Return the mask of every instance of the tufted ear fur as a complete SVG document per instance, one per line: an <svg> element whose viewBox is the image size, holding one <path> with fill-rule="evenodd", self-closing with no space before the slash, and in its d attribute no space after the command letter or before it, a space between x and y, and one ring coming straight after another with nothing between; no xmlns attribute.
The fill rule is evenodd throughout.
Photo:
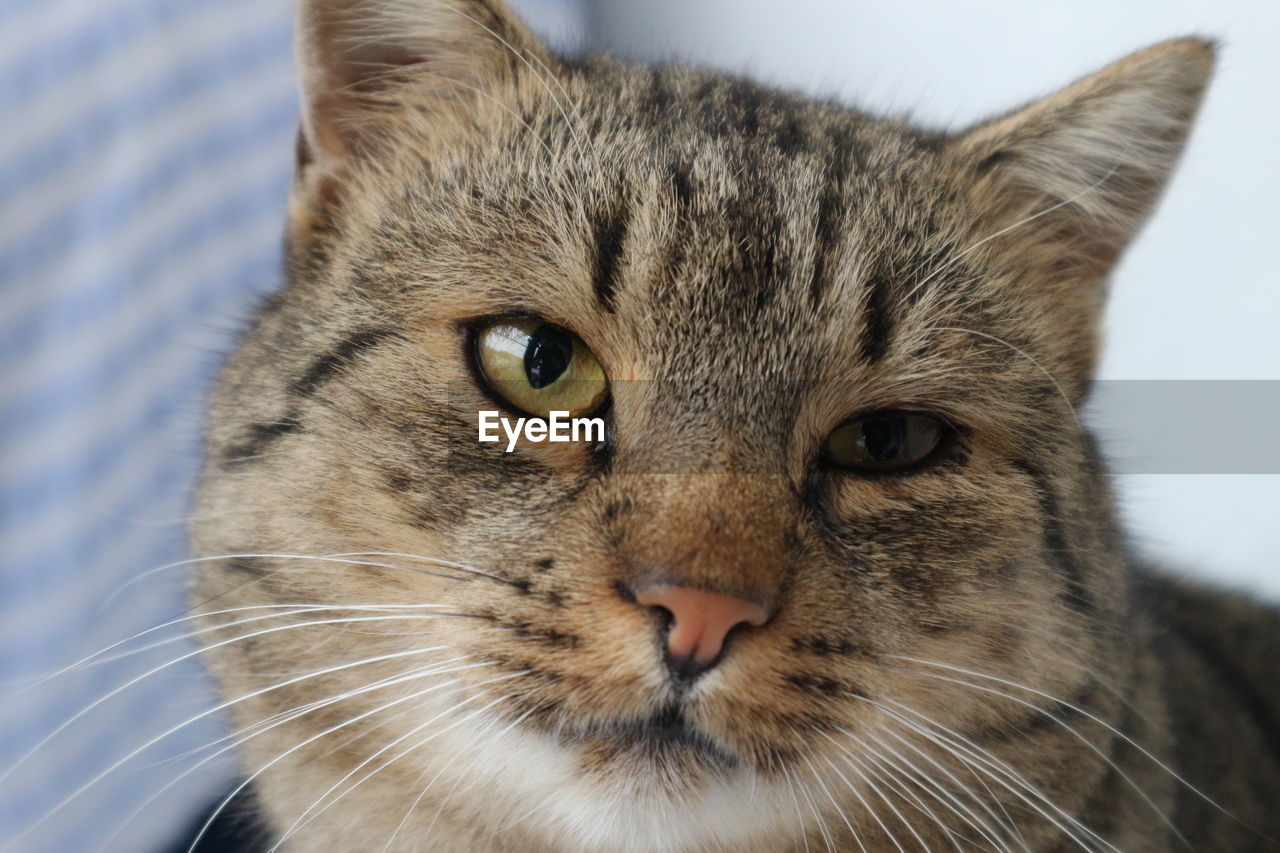
<svg viewBox="0 0 1280 853"><path fill-rule="evenodd" d="M1052 95L1008 115L981 124L950 140L951 151L977 180L973 184L978 210L994 211L994 220L983 224L993 232L1005 228L1019 232L1013 239L1055 243L1069 255L1077 270L1089 277L1103 276L1145 220L1180 155L1212 71L1214 50L1210 43L1196 38L1163 42L1114 63Z"/></svg>
<svg viewBox="0 0 1280 853"><path fill-rule="evenodd" d="M362 159L377 158L380 139L412 109L432 113L444 125L450 112L465 111L470 104L530 69L544 67L551 61L548 53L501 0L300 0L296 31L302 108L292 220L295 231L324 223L329 208L340 200L344 176Z"/></svg>

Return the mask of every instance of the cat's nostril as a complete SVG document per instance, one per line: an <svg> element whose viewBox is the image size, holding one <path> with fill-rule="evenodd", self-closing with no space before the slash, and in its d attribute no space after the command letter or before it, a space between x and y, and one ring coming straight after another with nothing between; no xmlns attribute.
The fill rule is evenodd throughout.
<svg viewBox="0 0 1280 853"><path fill-rule="evenodd" d="M726 638L733 629L741 625L761 626L769 620L769 613L762 605L744 598L684 586L661 584L641 589L635 593L636 603L661 611L667 619L666 642L667 663L675 675L687 678L695 677L713 666L719 658Z"/></svg>

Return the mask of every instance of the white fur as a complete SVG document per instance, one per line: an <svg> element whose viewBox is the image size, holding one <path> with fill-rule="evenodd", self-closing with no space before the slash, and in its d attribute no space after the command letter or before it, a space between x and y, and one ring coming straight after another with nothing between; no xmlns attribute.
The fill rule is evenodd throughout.
<svg viewBox="0 0 1280 853"><path fill-rule="evenodd" d="M483 794L467 798L490 810L498 803L509 813L511 829L543 836L552 848L567 851L625 853L679 853L707 849L747 849L764 839L797 838L803 832L794 796L788 787L757 777L752 770L735 770L727 780L720 778L698 793L675 798L638 779L630 785L609 785L579 776L572 753L548 736L478 716L451 731L440 752L453 758L449 774L462 777L462 786Z"/></svg>

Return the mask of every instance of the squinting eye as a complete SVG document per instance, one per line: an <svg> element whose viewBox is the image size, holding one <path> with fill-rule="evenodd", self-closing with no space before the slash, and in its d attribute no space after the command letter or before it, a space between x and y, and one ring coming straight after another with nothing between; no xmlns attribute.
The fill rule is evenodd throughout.
<svg viewBox="0 0 1280 853"><path fill-rule="evenodd" d="M889 472L909 468L930 456L948 434L949 428L942 420L931 415L898 411L888 411L868 414L846 422L835 429L824 444L822 452L825 459L836 467L865 472Z"/></svg>
<svg viewBox="0 0 1280 853"><path fill-rule="evenodd" d="M477 329L475 340L476 359L484 379L495 393L516 408L535 416L546 418L551 411L568 411L573 416L584 416L597 410L607 401L608 384L602 368L590 350L575 336L563 328L533 319L510 318L491 321Z"/></svg>

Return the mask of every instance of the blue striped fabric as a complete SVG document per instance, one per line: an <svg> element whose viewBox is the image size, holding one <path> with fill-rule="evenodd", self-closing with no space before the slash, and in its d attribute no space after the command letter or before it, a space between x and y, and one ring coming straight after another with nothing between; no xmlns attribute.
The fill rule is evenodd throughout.
<svg viewBox="0 0 1280 853"><path fill-rule="evenodd" d="M182 612L182 570L161 572L121 589L131 577L184 557L182 526L196 458L201 401L221 350L256 296L278 283L280 225L287 192L296 107L290 49L292 9L282 0L0 0L0 238L0 751L0 846L22 851L161 850L230 779L230 763L215 758L143 806L200 759L166 760L219 738L221 721L209 717L184 728L91 785L97 776L147 742L210 707L210 694L193 659L184 660L136 682L59 731L63 722L140 675L191 652L187 643L173 643L40 681L43 676L130 635L174 619ZM126 648L136 650L178 630L150 634Z"/></svg>
<svg viewBox="0 0 1280 853"><path fill-rule="evenodd" d="M222 721L204 713L214 702L180 626L146 634L92 662L49 676L96 651L181 616L185 566L139 576L185 557L183 523L197 461L202 401L220 357L257 297L277 285L296 108L291 52L292 4L287 0L0 0L0 467L0 851L163 850L235 773L228 756L197 750L223 735ZM573 0L528 0L518 4L538 28L570 47L581 34L581 11Z"/></svg>

